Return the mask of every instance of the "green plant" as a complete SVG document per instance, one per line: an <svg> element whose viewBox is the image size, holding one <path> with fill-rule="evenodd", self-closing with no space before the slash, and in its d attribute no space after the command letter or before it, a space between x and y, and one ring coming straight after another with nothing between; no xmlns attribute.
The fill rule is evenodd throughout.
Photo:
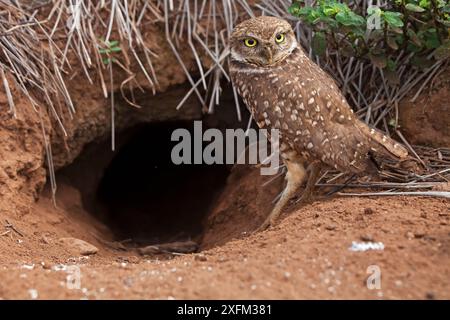
<svg viewBox="0 0 450 320"><path fill-rule="evenodd" d="M115 40L109 41L105 41L102 39L100 39L101 43L101 47L99 48L99 52L102 56L102 61L105 65L109 65L110 63L115 61L114 54L115 53L121 52L121 49L119 45L119 41Z"/></svg>
<svg viewBox="0 0 450 320"><path fill-rule="evenodd" d="M304 0L297 0L290 6L289 11L292 15L299 17L302 21L311 27L314 32L311 46L315 55L322 56L326 53L327 49L338 50L343 56L354 56L361 59L369 59L373 64L389 73L394 72L397 68L396 57L403 51L411 54L413 58L407 61L412 65L422 68L432 65L434 61L450 57L450 40L449 36L450 18L450 4L444 0L400 0L390 1L382 7L369 7L366 12L362 12L362 6L354 5L350 7L346 3L342 3L335 0L320 0L311 6L307 5Z"/></svg>

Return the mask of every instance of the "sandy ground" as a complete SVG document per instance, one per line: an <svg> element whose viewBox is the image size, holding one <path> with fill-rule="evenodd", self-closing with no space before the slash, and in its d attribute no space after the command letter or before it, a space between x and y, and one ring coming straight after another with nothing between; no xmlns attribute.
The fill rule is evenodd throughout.
<svg viewBox="0 0 450 320"><path fill-rule="evenodd" d="M220 245L207 244L210 248L198 253L179 256L165 255L141 256L135 252L115 250L98 239L107 235L103 227L82 210L73 190L67 187L58 200L58 209L53 206L49 197L45 195L19 220L7 220L14 228L5 224L0 239L0 298L9 299L213 299L450 299L450 202L442 199L397 197L381 198L332 198L315 202L299 209L291 208L277 225L264 232L252 233L254 223L250 217L240 216L249 223L238 225L240 234ZM85 256L78 254L58 239L62 237L72 237L87 241L98 248L97 254ZM359 252L349 250L353 242L383 242L384 249ZM381 275L379 288L368 289L367 279L375 271Z"/></svg>

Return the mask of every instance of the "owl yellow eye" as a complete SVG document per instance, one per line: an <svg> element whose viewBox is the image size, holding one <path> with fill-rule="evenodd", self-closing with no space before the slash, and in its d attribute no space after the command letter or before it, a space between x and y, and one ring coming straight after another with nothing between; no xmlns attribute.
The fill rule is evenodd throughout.
<svg viewBox="0 0 450 320"><path fill-rule="evenodd" d="M285 35L282 33L278 34L275 37L275 41L279 44L285 41Z"/></svg>
<svg viewBox="0 0 450 320"><path fill-rule="evenodd" d="M257 45L257 41L255 39L251 38L248 38L244 40L244 44L248 47L255 47Z"/></svg>

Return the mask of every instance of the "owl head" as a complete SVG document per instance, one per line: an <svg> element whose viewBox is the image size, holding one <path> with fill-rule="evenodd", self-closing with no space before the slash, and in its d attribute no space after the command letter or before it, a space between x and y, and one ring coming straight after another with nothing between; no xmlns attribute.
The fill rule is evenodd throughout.
<svg viewBox="0 0 450 320"><path fill-rule="evenodd" d="M236 26L230 38L231 52L231 59L237 61L262 66L270 66L283 60L290 55L297 46L296 38L290 24L286 21L280 18L265 16L262 16L244 21Z"/></svg>

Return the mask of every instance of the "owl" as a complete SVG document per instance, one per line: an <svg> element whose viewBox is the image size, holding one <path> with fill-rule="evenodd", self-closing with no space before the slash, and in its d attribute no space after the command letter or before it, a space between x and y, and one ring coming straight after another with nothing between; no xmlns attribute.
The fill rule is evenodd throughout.
<svg viewBox="0 0 450 320"><path fill-rule="evenodd" d="M287 170L285 178L287 182L286 186L274 208L260 228L264 229L271 225L280 214L283 208L305 181L306 185L301 201L310 197L322 167L330 167L346 173L363 174L376 174L377 167L373 160L376 155L398 159L406 158L408 153L403 146L374 128L369 127L357 118L333 79L307 57L298 42L290 24L283 19L265 16L260 16L243 22L236 26L230 38L230 46L231 50L229 70L233 84L251 113L259 128L269 129L278 129L280 140L280 153Z"/></svg>

